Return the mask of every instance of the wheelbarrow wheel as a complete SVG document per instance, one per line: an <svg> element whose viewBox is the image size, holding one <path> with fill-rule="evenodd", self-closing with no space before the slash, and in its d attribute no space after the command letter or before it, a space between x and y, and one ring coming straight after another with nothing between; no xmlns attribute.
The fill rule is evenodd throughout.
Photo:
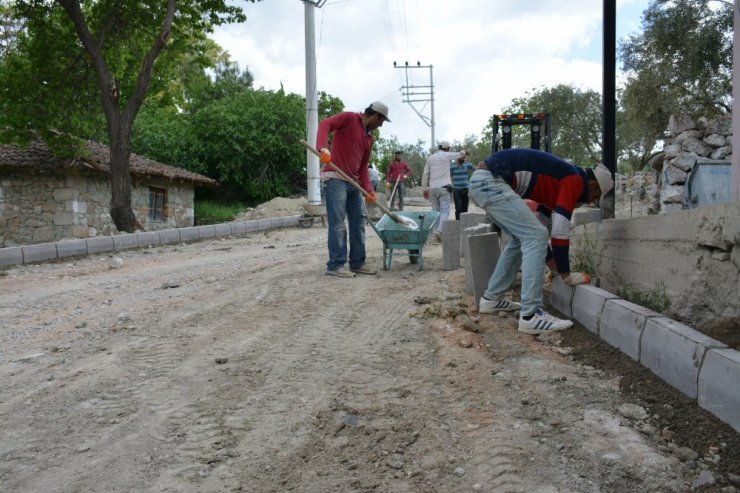
<svg viewBox="0 0 740 493"><path fill-rule="evenodd" d="M410 264L418 264L418 258L419 250L411 249L409 251L408 249L409 255L409 260Z"/></svg>
<svg viewBox="0 0 740 493"><path fill-rule="evenodd" d="M299 224L301 228L309 228L313 226L314 220L314 216L311 215L307 213L304 213L298 220Z"/></svg>

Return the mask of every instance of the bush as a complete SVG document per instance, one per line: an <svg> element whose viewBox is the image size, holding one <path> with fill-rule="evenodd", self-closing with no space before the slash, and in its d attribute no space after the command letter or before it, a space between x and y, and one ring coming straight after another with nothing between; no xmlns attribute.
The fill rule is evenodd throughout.
<svg viewBox="0 0 740 493"><path fill-rule="evenodd" d="M196 200L194 208L194 219L195 225L200 225L215 224L232 221L236 216L246 209L241 203L235 202L225 204L207 200Z"/></svg>

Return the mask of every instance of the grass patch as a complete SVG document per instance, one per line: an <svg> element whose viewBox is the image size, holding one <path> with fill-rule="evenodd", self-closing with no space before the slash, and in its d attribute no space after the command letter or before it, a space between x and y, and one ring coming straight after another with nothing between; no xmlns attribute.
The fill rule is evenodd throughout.
<svg viewBox="0 0 740 493"><path fill-rule="evenodd" d="M592 276L596 276L596 267L595 260L597 256L597 245L596 241L591 241L588 236L588 229L584 228L583 236L579 237L575 246L571 251L571 271L583 271Z"/></svg>
<svg viewBox="0 0 740 493"><path fill-rule="evenodd" d="M195 225L200 225L215 224L232 221L236 216L245 210L245 206L239 202L225 203L220 203L208 200L196 200L194 207L194 216Z"/></svg>
<svg viewBox="0 0 740 493"><path fill-rule="evenodd" d="M670 305L670 300L667 295L665 290L665 286L663 282L656 282L654 289L644 289L630 285L617 289L617 295L626 300L657 312L661 313L668 309Z"/></svg>

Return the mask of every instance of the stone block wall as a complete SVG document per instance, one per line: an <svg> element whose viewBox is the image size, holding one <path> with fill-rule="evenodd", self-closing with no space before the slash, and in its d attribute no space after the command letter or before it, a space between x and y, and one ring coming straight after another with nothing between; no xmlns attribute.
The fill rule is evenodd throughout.
<svg viewBox="0 0 740 493"><path fill-rule="evenodd" d="M118 233L110 215L110 178L97 172L74 169L65 169L41 173L29 170L4 171L0 177L0 247L8 247L58 241L64 239L87 238ZM179 184L153 178L151 182L137 182L133 184L132 201L136 217L146 230L156 230L193 225L193 203L194 193L192 184ZM167 208L165 214L166 220L159 222L150 222L148 218L149 186L167 189Z"/></svg>
<svg viewBox="0 0 740 493"><path fill-rule="evenodd" d="M665 141L663 151L665 155L661 177L661 187L659 191L657 207L660 213L669 213L687 208L687 193L686 188L689 176L697 159L705 158L730 161L732 153L732 114L727 114L715 119L700 118L695 120L686 115L674 115L670 117L668 130L670 135Z"/></svg>
<svg viewBox="0 0 740 493"><path fill-rule="evenodd" d="M740 242L740 201L680 211L667 215L652 215L627 219L612 219L577 226L571 238L571 260L593 265L600 287L612 293L618 293L624 288L647 295L663 292L670 305L661 314L691 325L696 325L711 319L736 316L740 310Z"/></svg>

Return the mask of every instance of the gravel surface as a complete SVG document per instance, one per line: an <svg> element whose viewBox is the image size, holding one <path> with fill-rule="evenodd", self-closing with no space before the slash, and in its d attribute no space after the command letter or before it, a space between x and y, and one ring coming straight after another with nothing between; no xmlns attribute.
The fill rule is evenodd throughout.
<svg viewBox="0 0 740 493"><path fill-rule="evenodd" d="M577 328L543 339L517 333L515 317L475 314L473 299L464 293L464 270L442 271L441 244L424 246L424 272L399 256L388 271L382 271L380 239L367 227L369 261L380 274L347 279L323 276L326 259L326 229L316 225L309 229L291 228L232 238L90 256L63 262L0 269L0 395L0 483L2 491L75 492L143 491L464 492L736 491L740 475L726 460L737 461L737 434L714 435L717 422L707 417L703 442L685 442L681 429L662 425L662 393L654 393L653 401L632 399L617 368L605 368L582 358L589 341L574 336L587 332Z"/></svg>

